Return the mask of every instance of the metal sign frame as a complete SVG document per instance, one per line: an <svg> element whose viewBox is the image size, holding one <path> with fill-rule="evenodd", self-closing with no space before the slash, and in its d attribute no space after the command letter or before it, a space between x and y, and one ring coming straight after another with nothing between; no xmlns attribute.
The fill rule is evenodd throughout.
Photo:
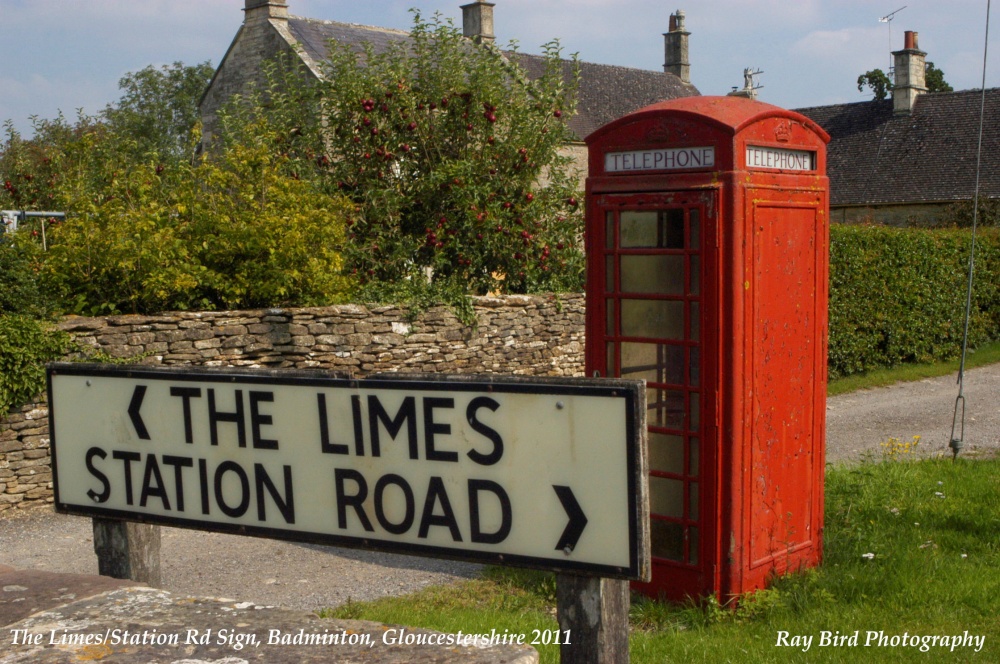
<svg viewBox="0 0 1000 664"><path fill-rule="evenodd" d="M650 578L648 507L645 450L645 395L642 381L614 379L578 379L444 375L436 374L386 374L365 379L351 379L318 372L235 368L152 368L139 366L55 363L47 367L52 464L56 512L92 517L117 519L227 533L386 552L445 558L473 562L520 566L579 575L641 580ZM530 395L623 399L625 440L620 441L627 471L627 504L628 564L612 565L572 559L572 549L588 521L568 487L551 485L567 515L560 517L568 522L557 544L569 543L567 552L555 551L549 557L526 555L500 550L495 552L398 541L380 534L362 537L323 532L292 530L260 525L205 520L145 512L139 508L113 509L75 498L71 500L61 488L61 474L77 471L60 467L60 458L72 454L79 459L78 427L86 427L82 421L70 427L59 418L66 387L57 387L61 377L141 380L146 385L165 380L176 386L191 383L222 385L314 387L326 390L397 390L435 394ZM114 408L122 424L153 453L157 450L145 427L144 413L157 410L147 402L147 411L141 411L146 389L135 386L128 403L116 402ZM512 468L514 472L539 473L538 483L546 481L545 468ZM577 490L598 493L603 487L578 485ZM256 407L251 397L250 409Z"/></svg>

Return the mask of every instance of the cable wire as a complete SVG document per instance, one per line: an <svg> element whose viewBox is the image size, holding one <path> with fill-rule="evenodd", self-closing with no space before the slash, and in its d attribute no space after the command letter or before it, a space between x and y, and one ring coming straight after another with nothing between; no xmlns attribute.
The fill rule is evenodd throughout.
<svg viewBox="0 0 1000 664"><path fill-rule="evenodd" d="M986 76L991 0L987 0L982 78L980 117L974 195L973 216L964 325L961 357L957 381L959 389L955 404L950 444L954 460L964 446L965 408L964 383L965 364L967 356L974 272L981 172L981 161L984 125L986 90ZM959 419L959 410L961 410L961 425L959 437L954 436Z"/></svg>

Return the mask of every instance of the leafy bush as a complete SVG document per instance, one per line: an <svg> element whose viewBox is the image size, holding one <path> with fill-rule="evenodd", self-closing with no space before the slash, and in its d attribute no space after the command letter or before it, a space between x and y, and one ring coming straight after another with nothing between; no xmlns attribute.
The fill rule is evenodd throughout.
<svg viewBox="0 0 1000 664"><path fill-rule="evenodd" d="M24 236L17 234L0 234L0 315L9 314L20 314L32 316L44 316L50 311L50 306L41 289L37 272L40 250L36 244L25 240Z"/></svg>
<svg viewBox="0 0 1000 664"><path fill-rule="evenodd" d="M1000 227L1000 200L981 196L977 207L972 199L953 203L945 209L939 221L938 226L943 227L972 228L974 215L979 227Z"/></svg>
<svg viewBox="0 0 1000 664"><path fill-rule="evenodd" d="M829 370L832 378L908 362L923 362L956 358L961 352L970 240L969 231L955 230L901 229L876 226L837 226L831 227L829 337ZM1000 337L1000 236L995 232L985 232L978 235L975 278L969 331L971 347Z"/></svg>
<svg viewBox="0 0 1000 664"><path fill-rule="evenodd" d="M345 300L353 285L344 275L341 254L344 245L346 221L353 207L345 197L325 195L315 183L301 178L289 170L289 157L276 148L274 131L265 124L248 127L258 135L254 144L230 144L218 158L203 160L193 172L194 186L182 188L178 208L181 240L193 252L200 272L198 289L210 308L249 308L271 306L307 306L329 304Z"/></svg>
<svg viewBox="0 0 1000 664"><path fill-rule="evenodd" d="M69 179L58 189L69 213L65 222L52 229L42 272L60 298L66 311L88 315L198 309L238 308L323 304L342 300L350 285L343 277L340 255L348 206L343 198L324 195L315 186L284 171L284 158L269 139L272 131L265 125L249 127L258 139L252 144L232 144L219 154L205 157L193 164L130 163L118 148L118 135L94 132L85 134L68 147L71 151L84 150L88 154L84 177Z"/></svg>
<svg viewBox="0 0 1000 664"><path fill-rule="evenodd" d="M31 317L15 315L0 315L0 418L13 406L21 405L45 390L45 363L62 357L70 345L69 336L64 332L52 329Z"/></svg>

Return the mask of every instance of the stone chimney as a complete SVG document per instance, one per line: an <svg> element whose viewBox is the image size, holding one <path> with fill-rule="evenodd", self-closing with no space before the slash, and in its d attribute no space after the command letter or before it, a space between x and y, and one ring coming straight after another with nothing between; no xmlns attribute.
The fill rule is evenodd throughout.
<svg viewBox="0 0 1000 664"><path fill-rule="evenodd" d="M914 31L906 31L904 37L904 49L892 53L894 60L894 73L893 102L895 114L908 114L912 112L917 96L927 91L925 76L925 58L927 54L918 48L918 33Z"/></svg>
<svg viewBox="0 0 1000 664"><path fill-rule="evenodd" d="M495 4L481 0L461 6L463 14L463 35L467 38L471 39L478 43L486 42L491 43L495 42L493 10Z"/></svg>
<svg viewBox="0 0 1000 664"><path fill-rule="evenodd" d="M244 23L248 24L260 21L265 21L270 19L287 20L288 16L288 4L283 0L245 0L245 11Z"/></svg>
<svg viewBox="0 0 1000 664"><path fill-rule="evenodd" d="M685 30L684 21L685 15L682 10L677 10L675 14L670 15L669 32L664 34L665 42L665 53L664 72L675 74L685 83L690 83L690 66L688 52L688 40L690 33Z"/></svg>

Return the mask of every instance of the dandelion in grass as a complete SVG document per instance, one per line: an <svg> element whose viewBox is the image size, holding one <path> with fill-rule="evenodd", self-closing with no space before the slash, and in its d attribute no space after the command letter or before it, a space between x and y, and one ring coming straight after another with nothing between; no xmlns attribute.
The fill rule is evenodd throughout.
<svg viewBox="0 0 1000 664"><path fill-rule="evenodd" d="M900 439L895 437L891 437L886 441L881 443L884 458L890 460L899 460L903 458L907 458L915 454L921 438L919 435L914 435L911 440L905 442Z"/></svg>

